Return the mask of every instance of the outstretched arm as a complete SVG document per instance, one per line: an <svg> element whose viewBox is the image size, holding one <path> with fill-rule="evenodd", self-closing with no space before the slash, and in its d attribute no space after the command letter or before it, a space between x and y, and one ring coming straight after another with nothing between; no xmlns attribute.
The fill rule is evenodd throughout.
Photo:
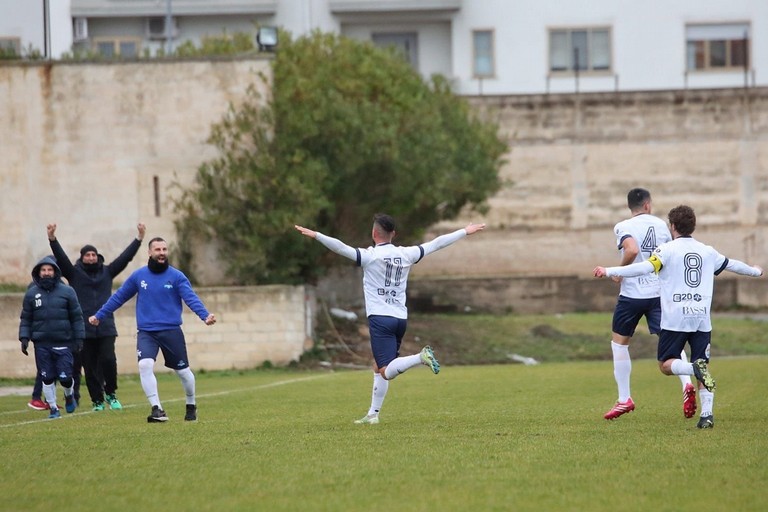
<svg viewBox="0 0 768 512"><path fill-rule="evenodd" d="M330 250L342 256L355 261L358 259L358 250L337 239L324 235L323 234L295 224L295 228L304 235L315 239Z"/></svg>
<svg viewBox="0 0 768 512"><path fill-rule="evenodd" d="M763 274L763 269L758 266L751 266L739 260L731 259L729 258L724 270L742 275L745 275L755 277L761 277Z"/></svg>
<svg viewBox="0 0 768 512"><path fill-rule="evenodd" d="M645 275L650 273L656 271L656 268L650 260L640 262L629 265L617 267L596 267L593 271L593 276L598 278L605 277L612 277L616 276L625 277L635 277Z"/></svg>
<svg viewBox="0 0 768 512"><path fill-rule="evenodd" d="M446 247L456 242L466 236L482 231L485 227L485 223L479 224L470 223L465 228L449 233L440 236L430 241L420 245L420 246L424 251L424 256Z"/></svg>

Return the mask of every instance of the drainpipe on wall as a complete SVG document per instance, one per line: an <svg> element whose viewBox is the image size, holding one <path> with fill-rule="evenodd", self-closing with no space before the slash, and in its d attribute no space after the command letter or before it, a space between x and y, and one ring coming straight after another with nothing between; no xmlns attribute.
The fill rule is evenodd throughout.
<svg viewBox="0 0 768 512"><path fill-rule="evenodd" d="M172 0L166 0L165 30L166 32L166 56L170 56L172 52L173 45L172 44L173 31L172 22Z"/></svg>

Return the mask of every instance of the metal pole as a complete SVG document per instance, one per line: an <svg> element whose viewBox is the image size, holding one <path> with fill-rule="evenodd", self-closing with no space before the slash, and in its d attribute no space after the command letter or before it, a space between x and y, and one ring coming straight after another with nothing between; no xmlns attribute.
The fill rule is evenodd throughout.
<svg viewBox="0 0 768 512"><path fill-rule="evenodd" d="M748 48L748 43L749 41L747 32L745 30L743 41L743 49L744 71L744 86L746 89L749 85L749 64L748 59L749 55Z"/></svg>
<svg viewBox="0 0 768 512"><path fill-rule="evenodd" d="M172 39L173 35L172 22L172 0L166 0L165 30L166 32L166 56L171 56L173 49Z"/></svg>
<svg viewBox="0 0 768 512"><path fill-rule="evenodd" d="M579 91L579 49L574 47L574 66L575 88L575 92L578 93Z"/></svg>
<svg viewBox="0 0 768 512"><path fill-rule="evenodd" d="M50 21L49 4L49 0L43 0L43 51L45 60L50 59Z"/></svg>

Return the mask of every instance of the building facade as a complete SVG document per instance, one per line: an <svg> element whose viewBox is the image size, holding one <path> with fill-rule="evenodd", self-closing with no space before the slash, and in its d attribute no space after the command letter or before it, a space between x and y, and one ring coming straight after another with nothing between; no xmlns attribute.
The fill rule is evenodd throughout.
<svg viewBox="0 0 768 512"><path fill-rule="evenodd" d="M51 47L46 54L56 58L74 50L91 50L107 57L138 58L167 53L188 40L199 45L206 37L243 32L256 34L257 27L276 26L298 36L318 29L397 48L426 77L436 72L452 79L457 93L468 95L493 95L719 88L768 85L768 3L764 0L680 0L673 2L650 0L639 4L606 0L542 0L534 3L517 0L65 0L31 2L0 0L0 48ZM46 4L49 21L44 21Z"/></svg>

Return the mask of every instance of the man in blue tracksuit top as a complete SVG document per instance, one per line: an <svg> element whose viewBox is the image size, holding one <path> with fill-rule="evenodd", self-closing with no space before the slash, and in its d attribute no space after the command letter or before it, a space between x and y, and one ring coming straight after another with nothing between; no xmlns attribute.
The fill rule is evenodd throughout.
<svg viewBox="0 0 768 512"><path fill-rule="evenodd" d="M136 295L137 346L138 366L142 387L152 407L148 422L166 422L168 418L160 403L154 369L154 365L158 352L162 350L166 367L173 369L180 378L186 394L186 421L196 421L195 377L189 366L184 335L181 329L182 319L182 301L208 325L213 325L216 321L215 316L209 312L192 288L189 279L179 270L169 265L167 244L164 239L157 237L150 240L148 265L133 272L125 282L93 316L89 317L89 323L95 325Z"/></svg>

